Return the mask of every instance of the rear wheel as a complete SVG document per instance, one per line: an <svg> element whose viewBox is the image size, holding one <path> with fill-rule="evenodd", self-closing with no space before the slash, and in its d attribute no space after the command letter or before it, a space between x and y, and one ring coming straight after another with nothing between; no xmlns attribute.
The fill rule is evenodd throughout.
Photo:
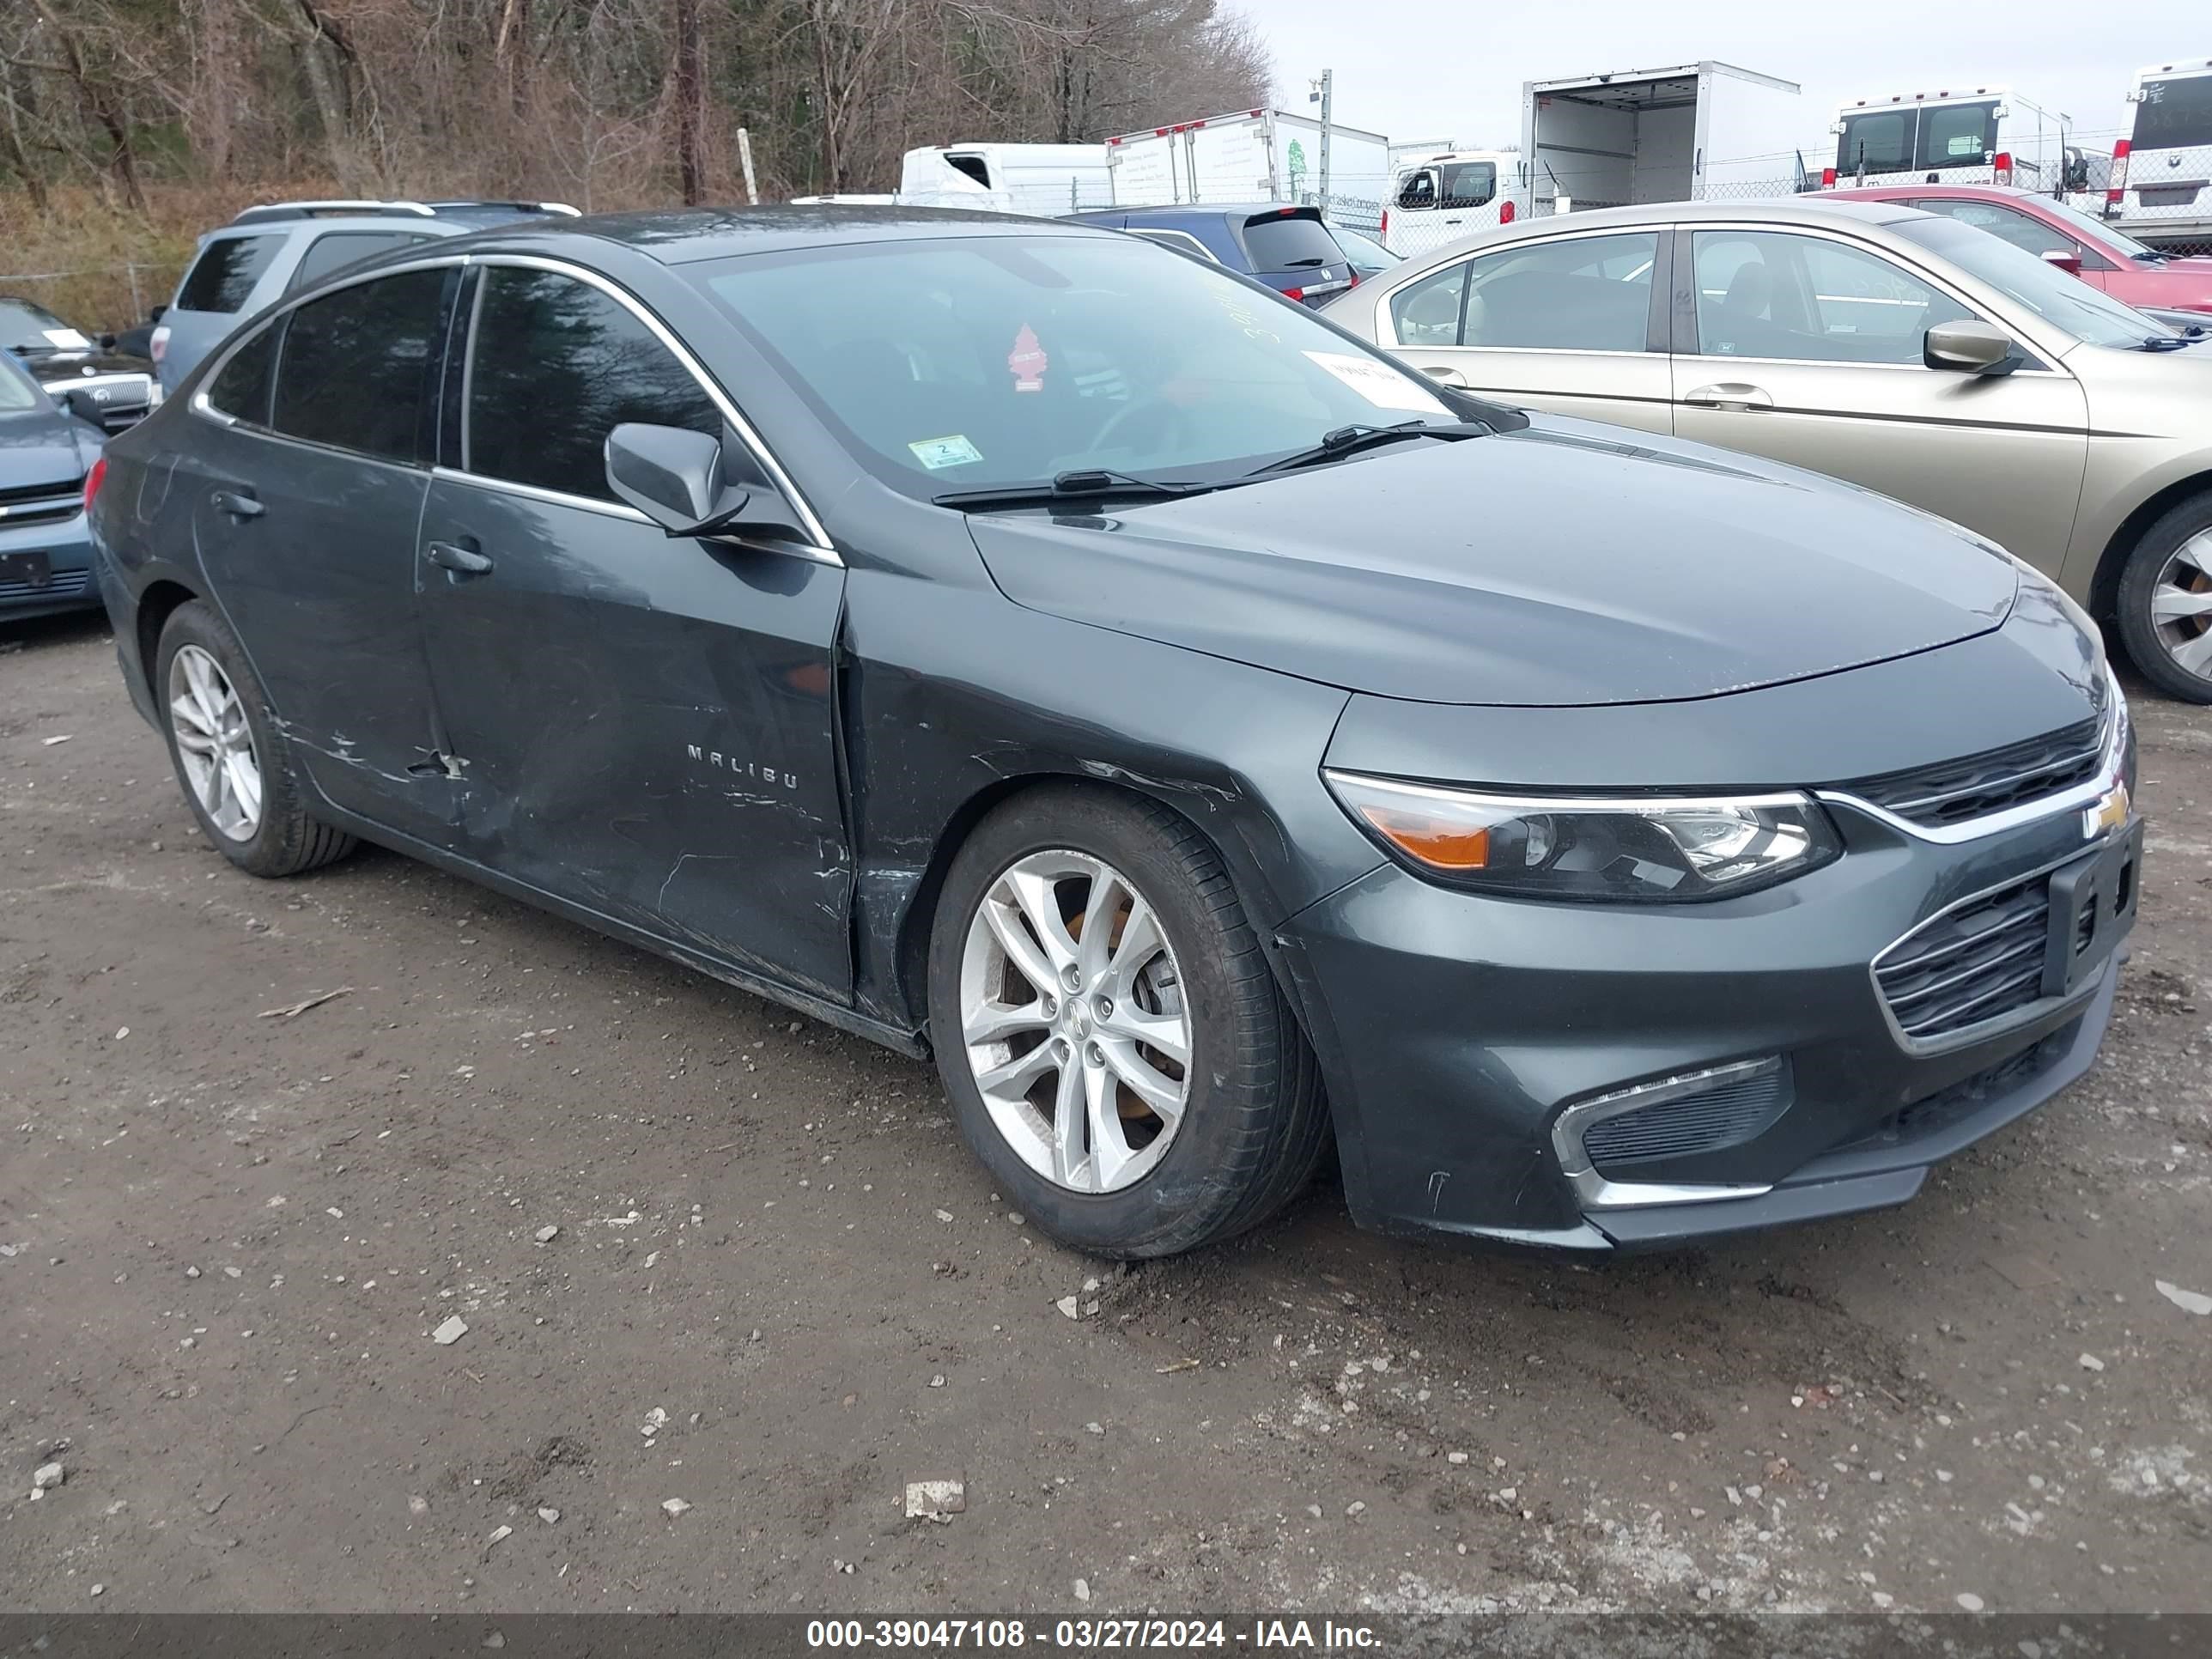
<svg viewBox="0 0 2212 1659"><path fill-rule="evenodd" d="M2212 492L2185 500L2152 525L2136 548L2122 574L2118 593L2118 628L2131 659L2145 678L2170 696L2195 703L2212 703Z"/></svg>
<svg viewBox="0 0 2212 1659"><path fill-rule="evenodd" d="M983 822L956 857L938 908L930 963L929 1012L936 1059L966 1139L1019 1206L1065 1242L1104 1255L1140 1257L1175 1254L1249 1227L1279 1207L1309 1182L1324 1146L1327 1120L1314 1063L1219 859L1194 829L1159 806L1106 792L1056 786L1020 797Z"/></svg>
<svg viewBox="0 0 2212 1659"><path fill-rule="evenodd" d="M289 877L332 861L353 849L354 837L316 822L304 809L285 743L267 708L266 697L234 635L214 608L197 599L179 606L166 621L157 649L155 683L174 766L187 801L211 842L239 867L264 877Z"/></svg>

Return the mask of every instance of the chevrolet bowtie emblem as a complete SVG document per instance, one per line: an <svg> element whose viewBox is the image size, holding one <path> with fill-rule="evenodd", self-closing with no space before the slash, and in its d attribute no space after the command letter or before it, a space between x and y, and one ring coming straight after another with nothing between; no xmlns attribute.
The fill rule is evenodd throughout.
<svg viewBox="0 0 2212 1659"><path fill-rule="evenodd" d="M2100 800L2083 810L2083 831L2085 839L2094 840L2104 834L2125 826L2130 814L2130 797L2126 785L2121 782Z"/></svg>

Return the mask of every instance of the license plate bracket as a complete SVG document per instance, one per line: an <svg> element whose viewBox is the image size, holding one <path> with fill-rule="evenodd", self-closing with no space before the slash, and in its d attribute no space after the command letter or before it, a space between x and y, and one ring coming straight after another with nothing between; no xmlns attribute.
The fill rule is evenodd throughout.
<svg viewBox="0 0 2212 1659"><path fill-rule="evenodd" d="M51 555L44 550L0 553L0 583L20 584L35 588L50 586L52 579Z"/></svg>
<svg viewBox="0 0 2212 1659"><path fill-rule="evenodd" d="M2139 872L2143 838L2143 820L2135 817L2099 850L2053 873L2049 883L2049 921L2041 994L2047 997L2066 995L2098 974L2135 922L2140 889Z"/></svg>

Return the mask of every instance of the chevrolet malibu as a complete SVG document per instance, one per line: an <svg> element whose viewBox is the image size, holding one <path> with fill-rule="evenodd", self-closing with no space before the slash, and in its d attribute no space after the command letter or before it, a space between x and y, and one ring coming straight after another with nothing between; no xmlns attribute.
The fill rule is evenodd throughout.
<svg viewBox="0 0 2212 1659"><path fill-rule="evenodd" d="M1662 438L1509 410L1435 385L1244 280L1121 234L989 216L849 209L634 216L491 231L362 266L234 332L152 418L111 444L91 514L125 686L167 742L186 800L211 842L248 873L294 877L374 841L937 1064L963 1135L1010 1200L1074 1245L1113 1256L1174 1253L1250 1228L1297 1193L1333 1146L1354 1217L1377 1228L1605 1251L1902 1202L1935 1163L2049 1100L2085 1072L2105 1035L2138 884L2129 714L2085 615L2046 580L1975 534L1808 473Z"/></svg>

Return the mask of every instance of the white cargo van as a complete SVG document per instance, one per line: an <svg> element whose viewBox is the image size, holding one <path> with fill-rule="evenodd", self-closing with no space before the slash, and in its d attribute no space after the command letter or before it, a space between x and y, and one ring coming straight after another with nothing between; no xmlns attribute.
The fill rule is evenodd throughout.
<svg viewBox="0 0 2212 1659"><path fill-rule="evenodd" d="M1039 216L1053 216L1109 204L1111 200L1106 147L1096 144L963 143L906 151L896 198L902 204L970 208Z"/></svg>
<svg viewBox="0 0 2212 1659"><path fill-rule="evenodd" d="M1234 112L1111 137L1106 141L1114 206L1133 207L1198 203L1235 204L1273 201L1322 207L1331 218L1370 232L1378 228L1389 174L1389 141L1382 135L1333 124L1328 131L1328 185L1325 202L1321 185L1322 131L1317 120L1289 112L1261 109Z"/></svg>
<svg viewBox="0 0 2212 1659"><path fill-rule="evenodd" d="M2141 70L2128 100L2132 108L2123 122L2124 137L2116 142L2104 210L2130 231L2170 231L2212 226L2212 58L2161 64Z"/></svg>
<svg viewBox="0 0 2212 1659"><path fill-rule="evenodd" d="M2006 185L2054 195L2064 189L2069 118L1998 85L1950 88L1856 100L1840 108L1832 130L1837 140L1833 164L1823 171L1823 186L1857 187L1917 183Z"/></svg>
<svg viewBox="0 0 2212 1659"><path fill-rule="evenodd" d="M1424 155L1399 155L1380 229L1386 248L1402 256L1415 257L1457 238L1513 222L1516 212L1514 191L1522 178L1518 150L1445 150Z"/></svg>
<svg viewBox="0 0 2212 1659"><path fill-rule="evenodd" d="M1797 84L1715 60L1669 67L1524 82L1521 145L1524 174L1515 193L1520 213L1790 194L1808 183L1802 151L1804 118Z"/></svg>

